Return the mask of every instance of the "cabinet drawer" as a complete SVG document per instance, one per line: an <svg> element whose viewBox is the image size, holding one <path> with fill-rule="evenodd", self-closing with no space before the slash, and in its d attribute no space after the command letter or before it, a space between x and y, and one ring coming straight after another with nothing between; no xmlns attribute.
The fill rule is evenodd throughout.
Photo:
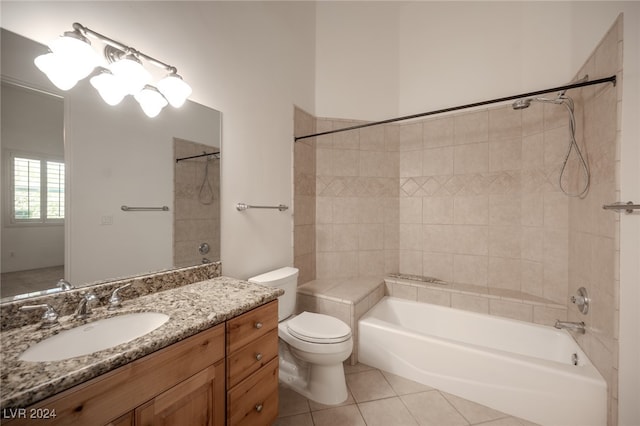
<svg viewBox="0 0 640 426"><path fill-rule="evenodd" d="M248 344L241 349L228 355L227 362L227 386L230 388L234 386L266 364L278 355L278 330L274 329L255 341Z"/></svg>
<svg viewBox="0 0 640 426"><path fill-rule="evenodd" d="M277 300L257 308L230 320L226 322L227 346L227 355L234 351L266 334L272 329L277 328L278 320L278 311Z"/></svg>
<svg viewBox="0 0 640 426"><path fill-rule="evenodd" d="M229 391L227 401L227 424L230 426L255 426L270 425L275 421L278 411L278 358L276 357L260 370L243 381Z"/></svg>

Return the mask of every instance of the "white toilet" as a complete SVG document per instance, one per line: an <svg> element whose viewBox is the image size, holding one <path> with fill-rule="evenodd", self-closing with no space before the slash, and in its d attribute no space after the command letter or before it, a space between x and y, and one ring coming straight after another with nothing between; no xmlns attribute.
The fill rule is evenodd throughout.
<svg viewBox="0 0 640 426"><path fill-rule="evenodd" d="M350 327L339 319L326 315L308 312L293 315L296 303L298 268L285 267L249 279L250 282L284 289L285 293L278 298L279 371L279 378L282 383L308 398L320 403L330 405L342 403L348 398L343 367L343 363L351 354L353 347L353 341Z"/></svg>

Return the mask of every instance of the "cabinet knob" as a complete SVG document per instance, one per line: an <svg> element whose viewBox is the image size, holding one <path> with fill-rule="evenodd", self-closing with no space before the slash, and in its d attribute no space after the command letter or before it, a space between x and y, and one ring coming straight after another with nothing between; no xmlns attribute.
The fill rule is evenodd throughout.
<svg viewBox="0 0 640 426"><path fill-rule="evenodd" d="M254 326L255 326L256 329L261 329L263 325L261 322L256 322Z"/></svg>
<svg viewBox="0 0 640 426"><path fill-rule="evenodd" d="M263 357L264 356L260 353L258 353L255 355L255 359L258 361L260 361Z"/></svg>
<svg viewBox="0 0 640 426"><path fill-rule="evenodd" d="M257 412L261 412L263 408L263 405L260 403L259 403L255 405L255 409Z"/></svg>

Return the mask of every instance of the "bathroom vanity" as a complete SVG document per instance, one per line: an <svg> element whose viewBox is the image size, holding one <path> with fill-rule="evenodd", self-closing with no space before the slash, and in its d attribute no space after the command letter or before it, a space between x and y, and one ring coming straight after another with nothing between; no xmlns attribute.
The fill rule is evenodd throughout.
<svg viewBox="0 0 640 426"><path fill-rule="evenodd" d="M20 354L30 345L53 333L31 325L3 332L2 387L2 423L10 425L32 424L125 425L173 425L177 424L222 425L270 425L278 415L278 383L277 290L224 277L209 280L128 300L115 315L137 311L159 311L171 316L164 325L142 337L106 350L66 360L46 362L27 362L19 360ZM60 329L73 327L72 320L65 317L61 321ZM94 315L99 317L110 314L95 308Z"/></svg>

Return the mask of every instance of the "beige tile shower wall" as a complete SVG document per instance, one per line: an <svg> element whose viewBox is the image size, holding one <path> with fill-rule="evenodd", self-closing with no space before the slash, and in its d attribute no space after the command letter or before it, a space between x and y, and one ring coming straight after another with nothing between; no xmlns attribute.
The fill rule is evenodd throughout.
<svg viewBox="0 0 640 426"><path fill-rule="evenodd" d="M377 126L317 137L316 154L316 271L318 279L373 276L381 277L388 273L398 272L398 211L399 127L395 125ZM341 120L317 119L317 132L352 126L357 123Z"/></svg>
<svg viewBox="0 0 640 426"><path fill-rule="evenodd" d="M567 297L568 279L568 198L561 193L557 183L568 138L568 117L561 106L532 103L529 109L515 111L510 105L400 125L399 264L401 273L431 276L458 283L523 292L563 304Z"/></svg>
<svg viewBox="0 0 640 426"><path fill-rule="evenodd" d="M220 253L220 159L210 159L207 166L205 158L196 158L175 163L174 186L174 266L188 266L202 263L202 259L206 258L212 261L220 261ZM211 146L178 139L174 139L174 156L178 158L201 154L212 150ZM210 249L207 254L201 255L198 249L201 243L209 243ZM205 172L207 177L205 182Z"/></svg>
<svg viewBox="0 0 640 426"><path fill-rule="evenodd" d="M294 144L294 257L294 266L300 270L298 283L303 284L316 278L316 178L316 165L315 138L301 140ZM294 111L294 135L299 136L312 134L316 131L315 117L296 107Z"/></svg>
<svg viewBox="0 0 640 426"><path fill-rule="evenodd" d="M585 286L592 300L590 311L586 316L579 313L574 306L568 306L569 320L584 321L587 325L587 334L577 337L580 344L608 383L609 426L617 425L618 330L619 250L619 213L603 210L600 206L620 200L618 183L622 64L622 21L620 17L595 50L577 76L587 74L593 79L617 75L618 83L616 88L609 84L582 88L578 97L577 118L580 132L578 141L581 147L587 152L591 174L591 185L587 196L582 199L572 198L569 205L569 292L574 295L578 287ZM571 184L575 187L581 184L583 176L577 162L573 160L571 166Z"/></svg>

